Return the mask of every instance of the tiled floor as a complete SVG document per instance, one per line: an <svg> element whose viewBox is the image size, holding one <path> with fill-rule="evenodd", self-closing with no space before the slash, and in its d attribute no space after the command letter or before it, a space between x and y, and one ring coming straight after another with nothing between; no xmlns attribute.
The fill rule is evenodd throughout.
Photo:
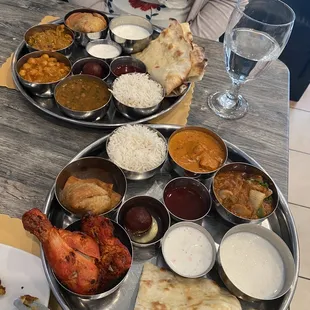
<svg viewBox="0 0 310 310"><path fill-rule="evenodd" d="M289 205L293 214L298 231L299 239L301 261L299 279L295 296L291 305L291 310L310 310L310 85L307 90L298 103L291 103L290 116L290 155L289 178Z"/></svg>

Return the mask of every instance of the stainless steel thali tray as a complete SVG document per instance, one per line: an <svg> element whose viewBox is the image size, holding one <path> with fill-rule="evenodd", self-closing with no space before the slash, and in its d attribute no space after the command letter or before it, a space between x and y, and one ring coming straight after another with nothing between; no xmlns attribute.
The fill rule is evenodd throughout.
<svg viewBox="0 0 310 310"><path fill-rule="evenodd" d="M165 266L160 248L135 248L133 257L134 261L127 277L118 291L104 299L93 301L85 301L73 296L69 296L59 285L55 279L47 263L43 252L41 252L44 269L49 283L52 290L61 307L65 310L76 309L90 309L97 310L101 309L118 310L130 310L134 309L135 301L137 295L139 283L139 278L142 271L143 263L149 261L160 266ZM297 282L299 267L299 251L297 233L293 218L283 194L279 190L279 206L274 214L264 221L262 225L267 228L272 230L282 237L289 247L293 255L296 266L296 272L292 287L285 296L276 300L269 302L253 303L241 302L243 310L287 310L293 297ZM151 190L158 187L162 188L170 179L176 176L171 169L170 165L167 161L161 170L162 171L150 179L142 181L128 181L128 186L126 199L136 195L146 194ZM43 213L47 214L53 225L60 228L65 228L77 219L69 216L68 216L57 202L54 192L54 185L48 194ZM208 215L203 221L202 225L208 230L214 239L217 247L226 231L232 227L221 219L213 208ZM107 158L105 143L109 135L106 135L89 145L74 157L72 161L88 156L97 156ZM262 168L256 161L241 150L229 142L225 141L229 152L228 158L228 162L243 162L252 164ZM172 133L180 127L168 125L152 125L157 129L168 139ZM223 285L216 271L216 265L207 276L214 280L221 286ZM210 186L210 181L206 180L206 185Z"/></svg>
<svg viewBox="0 0 310 310"><path fill-rule="evenodd" d="M35 107L44 113L57 119L77 125L94 128L112 129L127 124L131 124L146 123L153 119L154 119L167 113L178 105L186 95L190 88L190 84L187 85L187 89L181 96L165 98L161 104L159 110L153 115L134 121L124 117L117 111L113 104L111 104L109 111L102 119L95 121L84 121L70 118L63 114L57 106L53 98L41 98L34 95L24 88L20 82L14 69L17 62L21 57L29 52L24 41L19 44L13 55L12 62L12 77L17 88L26 99ZM69 58L72 64L77 60L84 57L89 57L84 48L78 46L74 42L75 46L71 57ZM161 29L153 26L154 30L154 39L160 33ZM63 23L63 18L52 22L54 24L59 24ZM106 14L110 19L114 17L114 15Z"/></svg>

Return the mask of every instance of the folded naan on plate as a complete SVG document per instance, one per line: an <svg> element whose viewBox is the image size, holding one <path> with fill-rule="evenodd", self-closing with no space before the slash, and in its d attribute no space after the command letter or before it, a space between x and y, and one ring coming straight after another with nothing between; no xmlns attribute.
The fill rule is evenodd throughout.
<svg viewBox="0 0 310 310"><path fill-rule="evenodd" d="M188 23L181 24L175 20L171 20L169 27L162 31L156 39L150 42L149 46L143 51L134 55L137 58L144 62L151 77L161 84L164 88L167 95L185 82L193 82L201 80L204 74L206 63L205 58L204 49L193 43L193 38Z"/></svg>
<svg viewBox="0 0 310 310"><path fill-rule="evenodd" d="M191 279L179 277L171 272L160 268L150 263L145 263L140 281L140 285L135 307L135 310L155 310L159 309L170 310L242 310L241 306L237 298L229 293L228 291L219 287L214 281L207 279Z"/></svg>

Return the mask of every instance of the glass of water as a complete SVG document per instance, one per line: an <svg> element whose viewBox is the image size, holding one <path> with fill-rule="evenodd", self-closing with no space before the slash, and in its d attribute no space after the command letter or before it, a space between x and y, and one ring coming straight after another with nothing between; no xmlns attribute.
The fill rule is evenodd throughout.
<svg viewBox="0 0 310 310"><path fill-rule="evenodd" d="M279 0L248 0L247 4L242 7L240 0L230 18L228 26L225 33L224 46L225 61L226 69L232 81L232 85L230 89L225 92L218 92L211 94L208 98L208 105L218 116L228 119L237 119L243 117L246 113L248 109L248 104L245 98L239 94L240 86L246 82L254 79L261 74L264 70L273 60L277 59L288 42L293 26L295 18L295 12L287 5Z"/></svg>

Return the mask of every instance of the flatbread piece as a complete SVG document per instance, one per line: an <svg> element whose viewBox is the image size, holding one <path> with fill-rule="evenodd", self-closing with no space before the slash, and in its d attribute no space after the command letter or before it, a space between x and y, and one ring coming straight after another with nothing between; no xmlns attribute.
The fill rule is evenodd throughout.
<svg viewBox="0 0 310 310"><path fill-rule="evenodd" d="M214 281L207 279L191 279L179 277L171 272L160 268L150 263L145 263L140 281L140 285L135 307L134 310L242 310L240 303L237 298L224 289L219 287Z"/></svg>

